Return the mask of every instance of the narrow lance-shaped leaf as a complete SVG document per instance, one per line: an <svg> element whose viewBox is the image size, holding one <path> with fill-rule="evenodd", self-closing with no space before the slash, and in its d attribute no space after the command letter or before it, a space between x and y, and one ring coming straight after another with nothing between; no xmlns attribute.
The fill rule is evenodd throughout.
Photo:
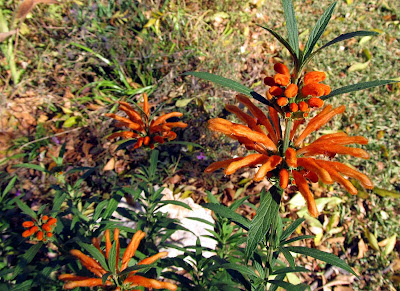
<svg viewBox="0 0 400 291"><path fill-rule="evenodd" d="M325 100L334 96L347 93L361 90L370 88L398 82L400 81L392 80L376 80L374 81L364 82L356 84L345 86L334 90L329 94L325 96L322 96L321 99Z"/></svg>
<svg viewBox="0 0 400 291"><path fill-rule="evenodd" d="M297 228L297 227L301 225L301 223L305 221L305 219L303 218L299 218L289 225L283 232L281 237L281 241L283 241L289 237Z"/></svg>
<svg viewBox="0 0 400 291"><path fill-rule="evenodd" d="M315 53L325 48L341 41L343 41L352 38L356 36L374 36L379 34L378 32L370 31L357 31L353 32L342 34L339 36L330 41L321 47L316 51L313 53Z"/></svg>
<svg viewBox="0 0 400 291"><path fill-rule="evenodd" d="M186 75L190 75L206 80L210 81L214 83L231 89L235 91L254 98L259 101L267 105L270 105L269 101L256 92L250 89L236 81L226 78L213 74L206 72L187 72L183 74Z"/></svg>
<svg viewBox="0 0 400 291"><path fill-rule="evenodd" d="M323 14L319 19L313 29L306 44L304 51L304 59L306 60L310 54L311 54L313 49L317 42L318 41L325 30L331 18L333 12L336 5L336 1L329 6L329 7Z"/></svg>
<svg viewBox="0 0 400 291"><path fill-rule="evenodd" d="M251 222L249 227L247 243L245 251L246 258L250 258L259 243L264 239L267 232L270 228L273 221L277 218L274 216L279 215L278 211L281 197L281 193L277 187L274 186L270 188L269 193L261 192L261 198L260 205L256 212L255 216Z"/></svg>
<svg viewBox="0 0 400 291"><path fill-rule="evenodd" d="M296 18L292 0L282 0L283 7L284 9L284 13L288 35L289 43L298 59L299 57L299 44L298 31Z"/></svg>
<svg viewBox="0 0 400 291"><path fill-rule="evenodd" d="M291 246L286 248L288 251L301 254L312 257L316 259L318 259L327 263L338 267L351 273L356 276L358 276L357 275L350 266L346 264L343 260L336 256L330 253L328 253L315 249L308 248L306 247L301 247Z"/></svg>
<svg viewBox="0 0 400 291"><path fill-rule="evenodd" d="M206 204L202 204L202 206L209 209L213 211L217 214L229 219L246 230L248 230L250 223L248 219L244 217L233 211L227 207L219 204L209 203L204 203Z"/></svg>
<svg viewBox="0 0 400 291"><path fill-rule="evenodd" d="M278 33L271 29L270 28L259 25L257 25L271 33L277 40L287 48L290 54L291 54L297 64L298 59L296 53L287 41L281 36Z"/></svg>

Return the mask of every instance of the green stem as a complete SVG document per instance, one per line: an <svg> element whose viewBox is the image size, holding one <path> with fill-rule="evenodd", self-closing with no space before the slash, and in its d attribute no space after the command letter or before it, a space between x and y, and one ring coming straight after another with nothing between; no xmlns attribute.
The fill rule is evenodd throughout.
<svg viewBox="0 0 400 291"><path fill-rule="evenodd" d="M292 125L293 121L290 117L290 119L288 119L286 126L284 139L283 150L283 154L285 153L288 147L290 139L290 132L292 128Z"/></svg>

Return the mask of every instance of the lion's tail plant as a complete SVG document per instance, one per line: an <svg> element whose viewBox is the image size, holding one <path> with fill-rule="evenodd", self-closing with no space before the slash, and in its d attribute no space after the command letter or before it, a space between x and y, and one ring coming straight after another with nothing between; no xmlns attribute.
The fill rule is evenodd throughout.
<svg viewBox="0 0 400 291"><path fill-rule="evenodd" d="M269 27L261 26L274 36L289 52L293 60L292 71L285 64L275 64L274 68L276 75L265 78L264 83L270 87L265 97L253 90L233 80L206 72L187 72L186 74L210 81L238 92L237 100L247 108L251 115L232 105L226 105L226 109L247 125L234 123L221 118L210 119L209 128L236 140L248 149L257 152L244 157L231 158L211 164L205 171L210 172L223 168L227 176L234 173L240 168L261 165L253 180L258 182L266 177L274 184L267 193L264 189L260 195L260 203L252 220L243 217L231 209L216 202L206 204L214 212L232 221L247 232L247 243L244 252L245 261L250 262L253 268L249 268L248 264L224 263L220 267L240 272L256 290L275 290L279 287L289 290L304 290L308 287L301 284L295 286L285 281L286 274L290 272L307 272L311 271L296 265L291 253L296 253L312 257L336 266L356 275L352 268L335 255L310 248L289 245L294 242L313 237L306 235L289 238L305 219L300 218L286 226L279 214L280 201L286 187L292 182L307 201L309 213L316 218L319 214L307 181L315 182L319 180L325 184L340 183L350 194L357 194L357 189L342 175L357 179L367 189L373 188L372 182L363 174L341 163L327 160L311 158L310 156L322 155L331 160L337 153L368 159L368 154L364 150L345 146L351 144L367 144L365 137L352 137L340 132L323 136L305 147L304 141L311 133L316 131L336 115L344 112L345 106L334 108L330 105L325 106L320 113L307 122L304 130L295 138L296 129L308 118L310 109L323 107L326 100L337 95L397 82L393 80L377 80L350 85L332 90L329 86L321 83L325 78L325 72L312 72L304 73L306 66L313 57L324 49L339 42L358 36L373 36L379 33L372 31L359 31L344 33L316 49L316 44L326 29L337 3L332 3L316 23L303 50L299 44L299 35L295 13L291 0L282 0L288 36L287 40ZM255 106L248 97L254 98L268 107L268 114ZM278 258L281 253L287 261L288 266Z"/></svg>

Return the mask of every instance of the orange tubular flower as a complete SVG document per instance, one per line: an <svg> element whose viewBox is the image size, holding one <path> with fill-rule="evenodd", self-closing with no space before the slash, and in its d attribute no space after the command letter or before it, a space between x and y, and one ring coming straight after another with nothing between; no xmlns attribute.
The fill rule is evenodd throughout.
<svg viewBox="0 0 400 291"><path fill-rule="evenodd" d="M339 183L352 195L357 194L357 189L344 176L350 177L359 180L361 185L370 190L374 186L368 177L354 169L341 163L321 158L313 158L313 156L324 156L331 160L336 154L344 154L366 159L370 158L368 153L361 149L347 146L353 144L367 145L367 139L361 136L350 137L345 133L337 133L324 135L307 145L302 147L303 142L311 133L316 131L331 120L334 116L345 111L345 105L334 108L330 105L326 106L322 111L309 121L304 130L296 138L295 136L299 125L304 122L304 119L296 119L292 128L286 128L291 131L282 135L289 135L289 147L283 152L281 145L283 141L280 134L281 130L277 111L270 106L270 118L274 126L267 130L267 126L259 127L268 120L265 115L254 109L255 105L246 97L240 96L239 101L249 108L253 117L243 112L234 114L247 117L239 119L246 121L247 126L233 123L224 119L218 118L209 120L209 129L223 133L238 141L248 149L257 151L247 156L212 163L205 171L209 173L222 168L226 170L224 174L229 175L244 167L253 167L261 165L254 177L254 181L259 181L267 177L277 177L281 188L286 188L290 182L291 174L299 191L306 200L309 212L314 218L319 214L314 199L308 185L308 180L314 183L320 181L326 184ZM321 75L317 74L314 80ZM237 107L236 111L241 109Z"/></svg>
<svg viewBox="0 0 400 291"><path fill-rule="evenodd" d="M41 241L45 242L47 241L46 237L50 238L53 234L51 232L54 230L57 220L56 218L49 217L45 215L43 216L37 220L28 221L24 221L22 224L23 228L29 228L23 232L22 235L24 238L31 237L31 239L36 239L37 241ZM32 237L35 234L36 234L36 236Z"/></svg>
<svg viewBox="0 0 400 291"><path fill-rule="evenodd" d="M120 278L123 285L123 290L136 290L135 287L140 286L147 288L166 289L173 291L177 290L177 285L167 282L163 282L137 275L138 270L134 270L127 274L121 274L128 266L129 262L134 255L141 241L145 237L145 233L139 230L135 233L125 251L120 264L120 254L119 233L119 229L115 229L113 239L116 245L116 269L114 273ZM76 256L81 263L85 267L99 278L84 277L71 274L63 274L58 277L58 279L66 282L64 285L64 289L73 289L77 287L91 287L102 286L102 287L113 286L117 288L114 290L120 290L122 286L116 286L114 279L110 276L103 284L102 276L108 272L96 261L90 257L87 256L78 250L72 250L71 255ZM105 236L106 245L104 252L100 247L100 238L93 238L92 240L93 244L103 255L108 262L109 259L110 251L112 247L110 231L106 229ZM138 265L148 265L153 263L162 258L167 256L168 252L161 252L159 253L144 259L139 262Z"/></svg>
<svg viewBox="0 0 400 291"><path fill-rule="evenodd" d="M167 119L175 117L181 117L183 114L179 112L173 112L165 114L157 118L153 118L150 114L150 109L148 101L148 97L145 92L143 96L144 98L143 105L140 113L132 108L127 102L119 102L119 109L125 112L128 118L123 117L110 113L106 113L105 115L118 121L115 125L117 127L126 127L130 129L129 131L122 131L111 134L108 139L114 139L120 137L124 139L136 138L137 140L134 146L135 149L141 147L142 145L150 147L152 149L155 143L164 143L165 140L172 140L176 138L176 133L172 131L172 128L183 128L187 127L187 124L182 122L168 122Z"/></svg>

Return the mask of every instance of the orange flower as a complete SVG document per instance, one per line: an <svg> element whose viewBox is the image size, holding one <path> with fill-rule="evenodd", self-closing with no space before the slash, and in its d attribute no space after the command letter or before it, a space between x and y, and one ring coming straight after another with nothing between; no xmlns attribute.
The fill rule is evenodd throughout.
<svg viewBox="0 0 400 291"><path fill-rule="evenodd" d="M259 126L267 120L264 114L260 113L254 109L255 105L246 97L239 95L237 99L249 109L253 116L243 112L237 107L235 114L239 116L246 116L247 126L233 123L227 120L219 118L209 120L209 129L220 132L238 141L249 149L257 152L247 156L212 163L205 171L209 173L224 168L227 176L242 168L260 166L253 179L258 182L267 176L279 178L279 183L282 188L286 188L290 181L291 174L300 192L306 200L310 214L314 216L318 214L313 196L308 186L308 181L315 182L319 180L326 184L337 182L353 195L357 194L357 190L344 176L350 177L359 180L362 186L370 190L374 186L367 176L346 165L321 158L311 158L315 156L324 156L331 160L336 154L343 154L368 159L369 156L367 152L359 148L347 147L351 144L367 144L367 139L360 136L351 137L344 133L337 133L324 135L312 142L306 146L302 146L303 141L312 133L316 131L327 123L336 115L344 112L345 106L334 108L330 105L326 106L322 111L309 121L304 130L295 138L296 131L303 120L296 120L289 134L290 145L284 153L278 147L283 141L280 136L280 124L275 115L276 111L270 108L270 117L273 122L274 126L264 127ZM258 118L262 117L263 122Z"/></svg>
<svg viewBox="0 0 400 291"><path fill-rule="evenodd" d="M77 250L71 250L71 254L79 259L82 265L94 274L100 278L94 278L74 275L72 274L61 274L58 279L66 282L64 285L64 289L73 289L78 287L115 286L117 291L121 289L120 282L123 284L123 290L134 290L135 287L140 286L147 288L166 289L174 291L177 290L177 286L174 284L144 277L136 274L138 270L131 271L127 274L120 273L128 267L129 262L134 255L141 241L145 237L145 233L139 230L134 234L124 253L121 262L120 258L119 230L115 229L113 239L116 245L116 269L114 273L117 275L118 279L114 282L115 278L110 275L103 285L102 276L108 272L97 262L97 261ZM93 244L103 255L108 262L109 256L112 245L111 240L110 231L106 229L105 236L106 245L105 248L105 252L100 249L100 238L93 238ZM149 265L168 255L167 251L159 253L144 259L137 263L137 265Z"/></svg>
<svg viewBox="0 0 400 291"><path fill-rule="evenodd" d="M47 215L43 215L38 221L34 220L30 221L24 221L22 224L23 228L29 228L23 232L22 235L24 238L33 236L35 234L37 235L33 238L39 241L43 241L46 242L47 240L45 237L46 234L48 238L52 236L51 230L52 232L54 228L57 221L57 219L56 218L48 217ZM43 223L47 221L49 222L45 223Z"/></svg>
<svg viewBox="0 0 400 291"><path fill-rule="evenodd" d="M156 118L150 115L150 109L147 94L144 92L144 97L143 106L140 113L132 108L127 102L119 101L119 110L123 111L127 114L128 118L123 117L110 113L106 113L105 115L118 121L115 125L117 127L126 127L130 129L129 131L122 131L111 134L108 139L114 139L120 137L125 139L136 138L137 142L135 143L134 148L140 148L142 145L147 146L153 149L156 143L163 143L167 140L172 140L176 138L176 133L172 131L172 128L177 127L183 128L187 127L187 124L182 122L168 122L167 119L175 117L181 117L183 114L179 112L173 112L162 115L160 117Z"/></svg>
<svg viewBox="0 0 400 291"><path fill-rule="evenodd" d="M267 99L271 104L271 106L278 110L283 117L297 119L307 117L309 109L314 107L321 108L324 103L320 96L327 95L332 91L328 85L319 83L325 80L326 74L318 71L306 73L302 79L301 77L297 80L292 80L294 76L291 76L288 68L283 63L277 63L273 66L276 73L273 77L264 77L264 83L270 87L266 94ZM299 109L304 113L291 114ZM289 106L286 106L289 102L287 98L290 98L290 102ZM299 95L299 88L301 92Z"/></svg>

